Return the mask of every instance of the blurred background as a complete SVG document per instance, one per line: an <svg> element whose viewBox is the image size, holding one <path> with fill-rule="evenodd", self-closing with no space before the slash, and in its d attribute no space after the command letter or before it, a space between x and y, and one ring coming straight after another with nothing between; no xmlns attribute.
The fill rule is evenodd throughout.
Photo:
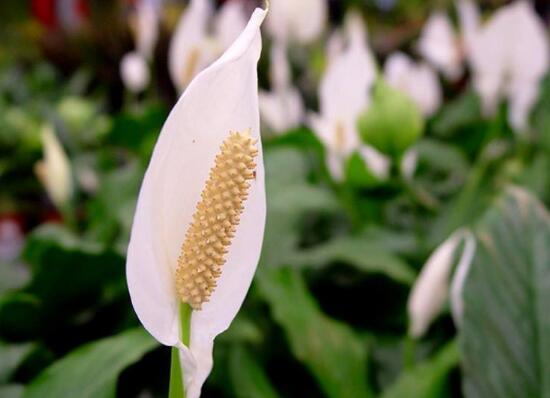
<svg viewBox="0 0 550 398"><path fill-rule="evenodd" d="M271 11L262 28L263 50L258 69L263 143L265 151L268 216L261 262L245 303L229 330L216 339L213 371L203 389L203 397L501 397L544 396L550 366L536 358L548 355L549 319L541 308L550 294L550 223L544 206L550 205L550 94L548 32L550 5L548 1L356 0L271 0ZM125 257L139 186L165 118L191 79L225 50L241 31L259 1L155 0L37 0L0 1L0 397L167 397L170 350L153 341L141 327L131 305L125 279ZM478 243L467 282L457 281L458 265L467 256L469 236ZM420 283L418 276L425 264L435 270Z"/></svg>

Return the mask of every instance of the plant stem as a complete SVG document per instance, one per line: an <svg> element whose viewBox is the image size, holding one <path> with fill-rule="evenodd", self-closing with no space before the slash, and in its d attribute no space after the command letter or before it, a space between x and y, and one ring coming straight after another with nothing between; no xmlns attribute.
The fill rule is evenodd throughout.
<svg viewBox="0 0 550 398"><path fill-rule="evenodd" d="M179 349L176 347L172 347L169 392L168 398L185 398L186 394L183 379L183 370L180 362ZM185 346L189 346L190 336L190 324L192 309L187 303L180 303L179 314L181 325L181 341Z"/></svg>

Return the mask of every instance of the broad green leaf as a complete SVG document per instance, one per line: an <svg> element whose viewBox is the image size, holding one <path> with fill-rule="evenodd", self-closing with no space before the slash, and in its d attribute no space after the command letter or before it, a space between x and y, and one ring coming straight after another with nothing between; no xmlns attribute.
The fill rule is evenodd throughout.
<svg viewBox="0 0 550 398"><path fill-rule="evenodd" d="M80 347L47 368L27 387L23 396L24 398L63 397L95 398L114 397L115 393L116 381L120 372L125 368L138 360L146 353L156 347L158 343L153 339L141 328L136 328L122 333L118 335L90 343Z"/></svg>
<svg viewBox="0 0 550 398"><path fill-rule="evenodd" d="M496 204L488 211L478 226L476 233L478 243L475 257L463 289L464 311L459 341L463 353L464 389L467 397L550 397L550 313L547 308L550 301L550 216L537 199L525 191L518 188L509 188Z"/></svg>
<svg viewBox="0 0 550 398"><path fill-rule="evenodd" d="M60 328L83 311L95 308L102 304L101 298L109 292L113 296L125 294L124 279L124 257L105 249L101 245L83 241L59 226L45 225L29 235L23 256L32 269L32 279L23 290L7 294L0 300L0 333L13 339L31 339L41 335L43 331L52 331Z"/></svg>
<svg viewBox="0 0 550 398"><path fill-rule="evenodd" d="M0 388L0 397L5 398L20 398L23 396L24 390L24 386L19 384L9 384L5 385L1 385Z"/></svg>
<svg viewBox="0 0 550 398"><path fill-rule="evenodd" d="M251 354L243 346L237 345L233 345L230 352L229 363L229 371L235 397L240 398L276 398L279 396L269 380L264 370Z"/></svg>
<svg viewBox="0 0 550 398"><path fill-rule="evenodd" d="M329 318L321 312L317 304L308 291L302 278L298 272L289 268L274 268L262 267L257 274L259 289L271 307L272 315L284 330L293 354L296 358L306 365L328 397L339 398L354 397L352 398L371 397L372 393L367 381L367 344L348 325Z"/></svg>
<svg viewBox="0 0 550 398"><path fill-rule="evenodd" d="M0 343L0 384L8 382L14 372L30 353L33 349L34 345L30 343L24 344L14 344Z"/></svg>
<svg viewBox="0 0 550 398"><path fill-rule="evenodd" d="M402 373L396 381L386 390L382 394L381 398L400 398L404 397L411 398L438 398L443 396L445 385L447 380L447 376L451 369L458 365L460 357L458 347L455 341L451 341L431 358Z"/></svg>
<svg viewBox="0 0 550 398"><path fill-rule="evenodd" d="M306 166L303 158L297 150L283 148L266 152L265 159L266 166L267 218L262 254L262 262L267 264L280 265L293 253L297 250L300 236L298 228L302 217L311 212L334 212L337 207L337 202L329 191L313 185L306 182L307 172Z"/></svg>
<svg viewBox="0 0 550 398"><path fill-rule="evenodd" d="M332 262L338 261L346 263L364 272L377 273L383 274L399 282L406 284L412 284L415 278L415 272L408 264L379 245L369 243L367 239L361 236L348 236L328 241L327 243L318 245L310 249L303 250L294 254L288 261L294 265L303 265L311 267L320 267Z"/></svg>
<svg viewBox="0 0 550 398"><path fill-rule="evenodd" d="M126 164L125 166L109 172L103 175L100 187L95 199L89 205L89 210L90 224L87 231L87 236L91 239L107 244L114 245L113 243L118 243L117 249L122 253L126 253L126 245L129 240L133 217L139 189L143 175L143 170L140 164L137 161Z"/></svg>

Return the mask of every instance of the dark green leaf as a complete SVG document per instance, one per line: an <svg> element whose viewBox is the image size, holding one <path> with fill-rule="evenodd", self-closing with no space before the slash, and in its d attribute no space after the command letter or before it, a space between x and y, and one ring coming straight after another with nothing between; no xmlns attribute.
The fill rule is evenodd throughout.
<svg viewBox="0 0 550 398"><path fill-rule="evenodd" d="M25 390L24 398L63 397L95 398L114 397L117 377L122 370L139 359L146 353L159 344L153 339L141 327L124 332L118 335L87 344L75 350L43 371Z"/></svg>
<svg viewBox="0 0 550 398"><path fill-rule="evenodd" d="M24 387L23 385L15 384L7 384L9 385L4 385L0 386L0 397L5 398L21 398L23 395L24 391Z"/></svg>
<svg viewBox="0 0 550 398"><path fill-rule="evenodd" d="M458 365L460 356L457 344L453 341L444 347L431 358L417 365L413 368L403 372L393 385L383 392L382 398L400 398L404 397L411 398L438 398L443 396L444 389L449 371L453 368Z"/></svg>
<svg viewBox="0 0 550 398"><path fill-rule="evenodd" d="M317 380L322 389L328 397L338 398L349 397L359 398L373 396L367 381L367 344L348 325L334 320L323 314L315 301L308 291L301 276L297 271L287 268L271 268L263 267L258 271L257 278L260 290L269 304L274 318L284 329L292 351L296 358L305 364Z"/></svg>
<svg viewBox="0 0 550 398"><path fill-rule="evenodd" d="M415 278L415 273L408 264L382 247L374 244L369 243L368 239L361 236L355 237L349 236L341 238L334 239L326 243L296 253L290 258L289 262L295 265L304 265L312 267L319 267L332 262L338 261L346 263L364 272L384 274L397 281L406 284L411 284Z"/></svg>
<svg viewBox="0 0 550 398"><path fill-rule="evenodd" d="M279 396L273 387L262 367L250 353L243 346L234 345L231 350L229 360L229 370L234 392L236 398L276 398Z"/></svg>

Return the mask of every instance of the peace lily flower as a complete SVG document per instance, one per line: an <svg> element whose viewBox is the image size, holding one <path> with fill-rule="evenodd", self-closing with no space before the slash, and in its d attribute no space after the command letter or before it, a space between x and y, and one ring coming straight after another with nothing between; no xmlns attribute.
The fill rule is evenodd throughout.
<svg viewBox="0 0 550 398"><path fill-rule="evenodd" d="M426 23L421 34L418 45L418 49L421 55L436 68L442 72L449 80L456 80L462 73L462 58L457 38L455 35L452 24L447 15L441 12L436 12L430 16Z"/></svg>
<svg viewBox="0 0 550 398"><path fill-rule="evenodd" d="M140 53L133 51L126 54L121 61L120 68L120 73L124 86L133 93L138 93L144 90L148 86L150 79L149 67L145 58Z"/></svg>
<svg viewBox="0 0 550 398"><path fill-rule="evenodd" d="M460 34L455 33L453 26L448 16L442 12L437 11L432 14L426 23L422 31L418 44L418 51L431 65L444 74L446 78L453 81L459 78L463 72L463 67L466 55L472 43L475 39L475 34L479 25L479 11L476 5L470 0L457 0L457 7L460 25Z"/></svg>
<svg viewBox="0 0 550 398"><path fill-rule="evenodd" d="M160 343L173 347L173 372L176 376L181 364L186 398L199 398L201 388L213 365L212 353L214 337L227 329L241 306L254 274L260 254L266 213L263 158L260 140L257 77L257 63L261 50L260 26L266 14L264 10L256 9L242 33L226 52L192 81L171 112L162 129L142 184L135 213L127 259L127 281L133 306L142 324ZM172 379L174 391L182 388L177 377Z"/></svg>
<svg viewBox="0 0 550 398"><path fill-rule="evenodd" d="M343 163L354 151L358 151L371 171L381 178L385 178L389 171L389 161L381 154L373 148L361 143L357 127L357 122L360 115L368 106L370 101L369 92L376 77L376 68L372 55L368 46L366 29L360 16L356 14L349 14L345 25L346 31L347 45L331 59L321 80L319 90L320 113L309 115L309 123L311 127L323 143L327 151L327 165L333 177L340 181L343 177Z"/></svg>
<svg viewBox="0 0 550 398"><path fill-rule="evenodd" d="M485 114L490 116L494 113L501 98L506 97L509 102L509 121L512 126L519 131L524 131L528 126L528 117L531 109L538 97L538 89L540 82L548 70L549 62L548 37L543 23L537 16L529 4L525 1L517 1L496 11L488 22L479 28L469 50L469 59L474 78L474 85L481 97Z"/></svg>
<svg viewBox="0 0 550 398"><path fill-rule="evenodd" d="M148 60L152 58L155 46L158 40L159 32L160 6L159 1L153 0L139 0L136 5L136 11L132 22L132 26L134 33L136 49L138 53Z"/></svg>
<svg viewBox="0 0 550 398"><path fill-rule="evenodd" d="M270 70L271 92L261 90L259 94L259 99L260 111L263 119L268 127L275 132L284 132L301 124L304 116L304 106L299 92L296 88L292 86L290 72L287 58L285 45L281 43L274 43L271 52L271 65Z"/></svg>
<svg viewBox="0 0 550 398"><path fill-rule="evenodd" d="M417 105L424 116L430 116L434 114L441 104L441 90L437 76L433 70L426 63L416 63L406 55L400 52L396 52L387 59L384 69L384 79L391 85L410 97Z"/></svg>
<svg viewBox="0 0 550 398"><path fill-rule="evenodd" d="M41 133L41 137L44 155L44 159L36 163L35 167L35 171L39 179L44 186L51 200L58 209L63 209L70 199L73 191L73 187L70 162L63 148L51 126L43 126Z"/></svg>
<svg viewBox="0 0 550 398"><path fill-rule="evenodd" d="M455 278L452 283L451 306L455 322L459 322L462 315L462 288L475 252L475 239L469 230L459 229L454 233L436 249L428 259L416 281L408 300L408 311L410 322L409 334L414 338L418 338L425 334L432 322L441 311L448 297L451 272L454 264L454 255L461 242L464 242L464 248L455 272Z"/></svg>
<svg viewBox="0 0 550 398"><path fill-rule="evenodd" d="M158 40L158 28L159 14L158 5L152 0L142 0L137 2L135 14L132 17L130 25L134 34L134 38L136 50L128 53L122 58L120 65L120 72L121 78L126 88L132 92L137 93L143 91L148 85L150 81L150 74L148 62L151 60L155 46Z"/></svg>
<svg viewBox="0 0 550 398"><path fill-rule="evenodd" d="M312 42L319 38L323 31L328 15L326 0L277 0L272 2L269 15L266 21L266 28L276 41L285 43L288 42L296 42L300 44L307 44Z"/></svg>
<svg viewBox="0 0 550 398"><path fill-rule="evenodd" d="M242 3L238 1L229 1L224 4L216 16L211 0L191 0L190 4L181 17L171 42L169 50L169 71L173 82L179 91L183 91L194 77L202 70L216 59L223 51L229 47L246 25ZM215 29L210 33L208 26L212 21Z"/></svg>

